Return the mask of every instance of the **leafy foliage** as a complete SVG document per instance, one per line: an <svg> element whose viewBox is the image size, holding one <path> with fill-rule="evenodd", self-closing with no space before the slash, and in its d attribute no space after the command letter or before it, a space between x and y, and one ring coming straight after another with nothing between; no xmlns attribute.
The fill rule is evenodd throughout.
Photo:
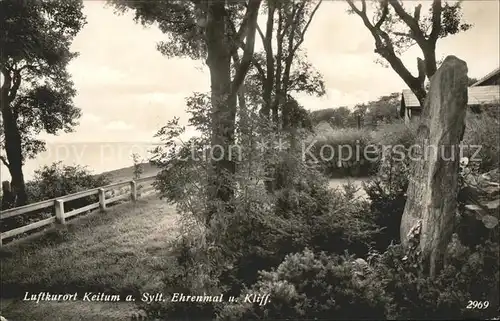
<svg viewBox="0 0 500 321"><path fill-rule="evenodd" d="M366 148L370 143L372 139L371 137L372 133L365 129L357 129L349 128L347 129L336 129L318 131L316 135L305 141L305 146L304 150L311 146L310 153L304 153L308 161L319 163L323 173L329 177L366 176L371 174L377 164L370 159L379 154L375 148Z"/></svg>
<svg viewBox="0 0 500 321"><path fill-rule="evenodd" d="M8 91L7 86L11 86L8 96L9 107L13 113L21 139L23 161L34 157L39 152L44 150L44 142L35 137L43 131L49 134L55 134L60 131L70 132L77 124L76 120L80 117L80 109L75 106L72 101L76 93L66 68L68 64L77 54L70 51L71 41L86 23L82 11L83 4L81 0L64 1L60 0L50 1L36 1L32 0L24 1L7 0L0 3L0 20L5 21L0 36L0 46L2 50L0 65L5 82L3 88ZM1 148L5 148L5 132L2 132ZM2 127L6 125L3 118Z"/></svg>
<svg viewBox="0 0 500 321"><path fill-rule="evenodd" d="M268 319L313 319L337 319L341 320L350 319L385 319L385 305L388 298L381 286L370 280L370 276L366 276L368 280L357 280L355 274L356 270L354 260L336 255L328 256L323 253L315 254L307 249L300 253L288 255L276 269L268 272L261 272L259 279L251 289L245 291L236 304L227 304L218 315L217 320ZM263 306L244 299L247 295L252 294L269 295L270 302Z"/></svg>
<svg viewBox="0 0 500 321"><path fill-rule="evenodd" d="M105 176L92 174L87 168L79 165L63 165L62 162L56 162L47 167L46 165L35 171L34 179L28 183L28 192L30 197L30 201L35 202L51 199L70 194L110 184L110 178ZM65 202L65 210L67 211L88 205L97 201L96 195L67 202Z"/></svg>
<svg viewBox="0 0 500 321"><path fill-rule="evenodd" d="M395 122L399 119L399 115L398 111L400 106L400 93L392 93L392 94L385 96L380 97L378 100L374 101L368 102L366 112L364 116L364 125L366 126L375 127L379 125Z"/></svg>
<svg viewBox="0 0 500 321"><path fill-rule="evenodd" d="M392 296L391 303L387 306L389 319L484 319L498 316L499 298L498 286L499 278L499 253L498 243L488 243L472 248L462 246L455 235L448 249L446 266L437 277L432 279L426 276L420 275L414 266L415 262L405 259L406 254L400 245L392 247L374 260L374 266L379 284ZM470 300L483 301L488 301L490 306L486 309L467 309L467 305Z"/></svg>
<svg viewBox="0 0 500 321"><path fill-rule="evenodd" d="M26 184L29 203L34 203L63 196L82 191L99 187L110 184L110 178L101 175L95 176L87 168L79 165L70 166L61 164L63 162L56 162L48 166L46 165L35 171L34 178ZM47 213L45 208L37 211L31 212L25 215L19 215L1 222L3 230L9 230L47 217L54 216L52 212ZM70 201L64 203L64 208L66 212L94 203L98 202L98 197L94 195Z"/></svg>
<svg viewBox="0 0 500 321"><path fill-rule="evenodd" d="M498 130L497 131L500 121L498 116L487 111L477 114L472 113L469 111L466 117L466 127L464 135L463 144L465 146L463 156L470 158L474 157L473 161L478 163L478 169L482 172L488 171L497 168L499 163L500 147L499 148L500 134ZM492 106L485 108L489 109L497 109L499 106ZM473 155L477 152L477 155Z"/></svg>

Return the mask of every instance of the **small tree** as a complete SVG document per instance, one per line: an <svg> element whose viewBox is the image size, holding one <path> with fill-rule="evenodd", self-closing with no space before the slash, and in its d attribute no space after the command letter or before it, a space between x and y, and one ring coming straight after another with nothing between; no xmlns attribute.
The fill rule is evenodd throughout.
<svg viewBox="0 0 500 321"><path fill-rule="evenodd" d="M144 171L144 170L141 157L137 153L133 153L132 155L133 165L134 170L133 171L133 176L134 180L139 179L143 173Z"/></svg>

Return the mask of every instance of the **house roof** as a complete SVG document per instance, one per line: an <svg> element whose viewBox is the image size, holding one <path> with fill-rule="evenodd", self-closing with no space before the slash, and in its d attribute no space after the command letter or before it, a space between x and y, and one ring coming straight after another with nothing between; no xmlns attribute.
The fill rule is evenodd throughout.
<svg viewBox="0 0 500 321"><path fill-rule="evenodd" d="M492 86L486 86L468 87L468 106L480 105L489 104L500 104L500 86L496 85ZM402 93L402 99L401 104L402 110L404 107L409 108L419 108L421 107L417 98L410 89L404 89Z"/></svg>
<svg viewBox="0 0 500 321"><path fill-rule="evenodd" d="M470 86L472 87L481 86L482 84L487 82L492 79L492 78L497 77L500 75L500 67L499 67L488 74L479 80L475 83Z"/></svg>
<svg viewBox="0 0 500 321"><path fill-rule="evenodd" d="M420 107L420 105L419 101L412 91L409 89L404 89L402 93L402 100L407 108L416 107Z"/></svg>

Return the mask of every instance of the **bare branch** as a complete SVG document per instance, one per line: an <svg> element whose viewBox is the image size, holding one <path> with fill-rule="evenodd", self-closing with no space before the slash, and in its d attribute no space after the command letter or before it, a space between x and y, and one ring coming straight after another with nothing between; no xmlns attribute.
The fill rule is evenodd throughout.
<svg viewBox="0 0 500 321"><path fill-rule="evenodd" d="M269 3L267 19L266 26L266 30L265 41L264 39L263 44L266 54L266 69L267 71L265 79L267 88L272 88L274 80L274 56L273 52L272 43L274 23L274 15L276 8L275 4L272 1L267 3Z"/></svg>
<svg viewBox="0 0 500 321"><path fill-rule="evenodd" d="M375 25L374 28L379 29L385 21L389 12L388 4L388 0L384 0L381 2L382 6L382 12L381 16L379 20Z"/></svg>
<svg viewBox="0 0 500 321"><path fill-rule="evenodd" d="M363 11L358 9L352 0L346 0L346 1L354 12L360 16L362 16ZM364 5L365 7L366 5L364 0L362 1Z"/></svg>
<svg viewBox="0 0 500 321"><path fill-rule="evenodd" d="M260 37L263 44L265 44L265 37L259 25L257 23L256 29L258 32Z"/></svg>
<svg viewBox="0 0 500 321"><path fill-rule="evenodd" d="M416 6L414 12L414 16L413 16L416 21L418 22L420 19L421 10L422 6L421 4L420 4Z"/></svg>
<svg viewBox="0 0 500 321"><path fill-rule="evenodd" d="M12 82L12 78L9 71L6 67L1 67L1 69L0 70L4 78L4 82L1 89L4 91L6 91L10 90L11 82Z"/></svg>
<svg viewBox="0 0 500 321"><path fill-rule="evenodd" d="M363 22L367 28L371 31L375 38L376 36L373 31L374 27L371 23L366 14L366 5L365 0L362 0L363 5L363 9L361 10L358 9L355 5L353 1L354 0L346 0L349 5L354 12L360 16Z"/></svg>
<svg viewBox="0 0 500 321"><path fill-rule="evenodd" d="M426 40L425 36L420 28L418 21L412 16L406 12L398 0L390 0L390 4L394 9L399 17L403 20L410 29L415 39L419 45L424 45Z"/></svg>
<svg viewBox="0 0 500 321"><path fill-rule="evenodd" d="M441 32L441 21L442 7L441 0L434 0L432 6L432 30L429 39L433 44L435 44Z"/></svg>
<svg viewBox="0 0 500 321"><path fill-rule="evenodd" d="M255 35L256 31L258 14L261 0L250 0L247 8L248 18L248 23L246 37L246 42L244 51L241 63L231 84L231 92L230 97L236 95L250 67L252 59L254 53Z"/></svg>
<svg viewBox="0 0 500 321"><path fill-rule="evenodd" d="M7 160L4 156L0 156L0 159L4 165L8 168L10 168L10 165Z"/></svg>
<svg viewBox="0 0 500 321"><path fill-rule="evenodd" d="M21 83L21 78L22 80L21 74L22 68L14 71L14 77L12 86L10 89L8 100L9 103L13 101L15 99L16 95Z"/></svg>
<svg viewBox="0 0 500 321"><path fill-rule="evenodd" d="M266 74L262 66L259 61L258 61L254 58L252 58L252 63L256 68L263 82L267 80Z"/></svg>
<svg viewBox="0 0 500 321"><path fill-rule="evenodd" d="M304 40L305 34L315 14L319 8L322 2L322 0L319 0L317 4L314 8L305 26L300 35L300 39L297 43L293 49L293 51L294 53L303 42Z"/></svg>

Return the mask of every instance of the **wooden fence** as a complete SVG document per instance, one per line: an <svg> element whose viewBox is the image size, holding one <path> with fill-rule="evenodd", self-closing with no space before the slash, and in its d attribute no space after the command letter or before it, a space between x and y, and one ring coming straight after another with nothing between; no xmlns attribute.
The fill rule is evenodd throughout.
<svg viewBox="0 0 500 321"><path fill-rule="evenodd" d="M104 212L109 204L122 200L129 200L136 201L139 195L145 194L154 190L152 183L156 176L151 176L133 180L119 182L104 186L75 193L60 197L6 210L0 212L0 220L2 220L24 214L26 214L45 209L53 208L52 216L33 223L2 232L0 238L0 246L4 244L3 240L37 229L54 225L54 223L65 225L67 219L78 214L98 209ZM64 210L64 203L70 201L94 195L98 195L98 202L94 203L66 212ZM116 196L112 195L107 198L107 192L111 191L115 192L118 188L129 187L130 191ZM144 187L138 192L139 186ZM142 182L146 186L140 186Z"/></svg>

